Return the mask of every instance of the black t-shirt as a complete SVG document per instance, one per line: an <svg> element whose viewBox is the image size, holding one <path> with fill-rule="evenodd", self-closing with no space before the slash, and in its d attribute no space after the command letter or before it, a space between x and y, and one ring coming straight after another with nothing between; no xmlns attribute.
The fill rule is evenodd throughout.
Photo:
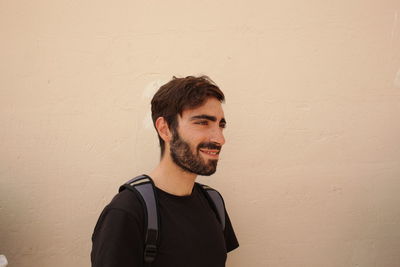
<svg viewBox="0 0 400 267"><path fill-rule="evenodd" d="M238 243L227 212L226 216L226 225L224 231L209 203L201 189L195 186L190 196L175 196L156 188L156 193L159 204L160 234L157 255L151 266L158 267L221 267L225 266L226 257L228 252L238 247ZM144 209L137 195L129 190L125 190L115 196L109 205L105 207L96 225L92 238L93 245L91 255L92 267L143 267L143 252L145 232Z"/></svg>

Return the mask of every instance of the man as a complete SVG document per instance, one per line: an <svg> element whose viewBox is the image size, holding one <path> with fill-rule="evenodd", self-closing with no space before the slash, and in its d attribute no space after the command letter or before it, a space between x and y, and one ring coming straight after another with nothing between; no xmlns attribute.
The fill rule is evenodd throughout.
<svg viewBox="0 0 400 267"><path fill-rule="evenodd" d="M226 257L228 252L238 247L238 243L227 213L225 212L225 229L222 228L217 216L199 185L195 183L197 175L212 175L216 170L219 155L225 142L223 131L226 125L224 114L221 104L224 100L224 94L207 76L197 77L189 76L185 78L174 78L160 88L153 98L151 104L153 123L158 134L161 150L161 159L158 165L149 175L154 183L158 204L160 231L156 255L151 267L218 267L225 266ZM124 190L115 196L111 202L103 211L96 225L92 238L93 244L91 258L93 267L128 267L149 266L144 263L144 245L146 237L145 211L138 195L128 190Z"/></svg>

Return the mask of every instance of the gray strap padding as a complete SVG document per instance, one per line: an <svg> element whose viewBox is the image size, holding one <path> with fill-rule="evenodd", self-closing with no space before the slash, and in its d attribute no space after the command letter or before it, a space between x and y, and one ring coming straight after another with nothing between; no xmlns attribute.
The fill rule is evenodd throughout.
<svg viewBox="0 0 400 267"><path fill-rule="evenodd" d="M154 260L156 256L157 252L158 234L159 230L158 217L157 202L155 194L153 182L152 182L151 178L145 175L141 175L130 180L128 182L121 186L119 190L120 192L125 189L128 189L140 195L144 209L145 215L146 229L146 233L144 247L144 260L145 266L150 266Z"/></svg>
<svg viewBox="0 0 400 267"><path fill-rule="evenodd" d="M150 229L154 230L158 230L158 224L157 209L154 191L153 192L153 187L151 183L142 183L144 184L139 184L134 186L135 188L141 195L146 204L147 216L147 220L148 224L147 228Z"/></svg>

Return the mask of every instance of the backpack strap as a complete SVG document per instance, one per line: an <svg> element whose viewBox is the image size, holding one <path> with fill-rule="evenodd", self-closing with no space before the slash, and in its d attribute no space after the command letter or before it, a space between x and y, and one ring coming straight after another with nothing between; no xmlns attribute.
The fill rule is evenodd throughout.
<svg viewBox="0 0 400 267"><path fill-rule="evenodd" d="M124 184L119 188L119 193L125 189L132 191L139 195L141 200L144 207L146 231L144 251L144 262L149 266L154 260L156 256L157 252L157 242L159 234L159 226L158 205L156 195L154 188L154 184L150 177L145 175L141 175L130 180Z"/></svg>
<svg viewBox="0 0 400 267"><path fill-rule="evenodd" d="M222 226L222 229L224 232L225 228L225 205L222 197L218 191L206 185L200 184L201 183L196 183L204 194L209 202L212 208L216 214Z"/></svg>
<svg viewBox="0 0 400 267"><path fill-rule="evenodd" d="M140 175L128 181L119 188L119 192L127 189L137 194L144 208L146 232L144 251L144 261L146 266L150 266L155 259L157 252L157 246L159 234L159 224L158 203L154 184L151 178L146 175ZM198 183L196 183L206 198L221 224L223 232L225 229L225 205L222 197L219 192L209 186Z"/></svg>

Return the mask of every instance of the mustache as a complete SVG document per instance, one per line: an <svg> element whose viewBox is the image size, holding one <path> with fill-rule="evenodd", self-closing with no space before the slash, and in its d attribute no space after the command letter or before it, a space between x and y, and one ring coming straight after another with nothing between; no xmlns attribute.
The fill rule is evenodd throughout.
<svg viewBox="0 0 400 267"><path fill-rule="evenodd" d="M218 145L214 143L202 143L198 145L198 149L202 148L209 149L221 150L222 146Z"/></svg>

